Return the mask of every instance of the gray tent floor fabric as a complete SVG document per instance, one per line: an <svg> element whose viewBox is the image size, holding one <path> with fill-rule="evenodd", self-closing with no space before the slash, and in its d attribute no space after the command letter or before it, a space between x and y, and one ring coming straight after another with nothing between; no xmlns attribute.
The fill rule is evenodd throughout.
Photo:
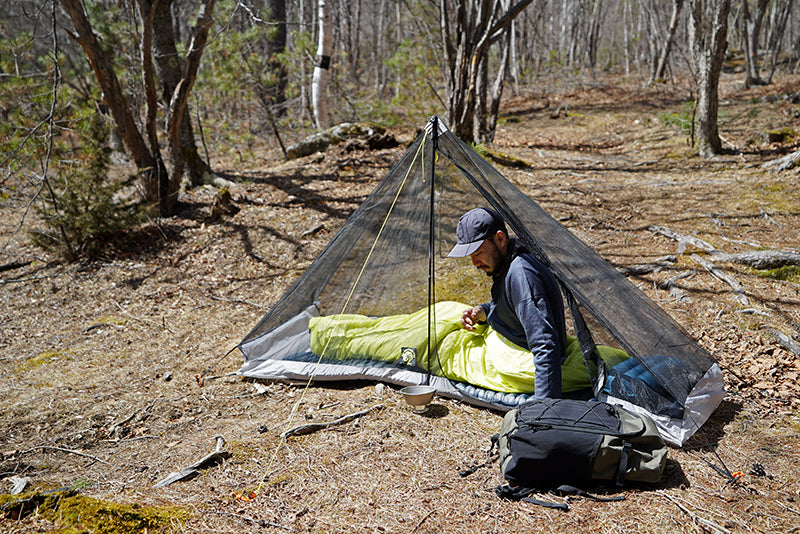
<svg viewBox="0 0 800 534"><path fill-rule="evenodd" d="M430 385L435 388L438 395L499 411L506 411L534 398L531 394L498 392L461 382L455 382L444 377L427 374L424 370L384 361L362 359L342 361L338 360L324 360L313 354L309 343L308 320L319 315L313 306L275 330L244 343L240 348L248 352L258 352L270 346L269 357L249 359L237 373L246 377L265 380L282 380L301 383L330 383L357 380L379 381L401 387L413 385ZM616 397L605 391L600 400L652 417L664 440L676 446L682 446L708 418L725 395L721 370L715 363L690 392L680 414L673 416L653 413L636 404L630 399Z"/></svg>

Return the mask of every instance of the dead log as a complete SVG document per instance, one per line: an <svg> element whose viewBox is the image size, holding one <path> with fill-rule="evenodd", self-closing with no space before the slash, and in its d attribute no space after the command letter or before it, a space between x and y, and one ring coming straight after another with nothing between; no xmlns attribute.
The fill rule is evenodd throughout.
<svg viewBox="0 0 800 534"><path fill-rule="evenodd" d="M711 253L712 258L717 261L722 261L746 265L759 270L775 269L780 267L789 266L800 266L800 254L794 252L777 250L759 250L737 253L727 253L719 251L715 251Z"/></svg>
<svg viewBox="0 0 800 534"><path fill-rule="evenodd" d="M386 134L385 129L378 125L365 123L342 123L326 130L316 133L286 148L286 158L290 160L325 151L329 146L341 143L351 139L364 139L369 147L398 146L390 135Z"/></svg>
<svg viewBox="0 0 800 534"><path fill-rule="evenodd" d="M794 168L800 160L800 150L799 150L776 159L768 161L760 166L764 169L770 169L774 172L780 172Z"/></svg>
<svg viewBox="0 0 800 534"><path fill-rule="evenodd" d="M714 260L742 264L760 270L773 269L785 266L800 266L800 253L781 250L759 250L736 253L728 253L719 250L709 243L701 239L691 236L686 236L668 228L652 225L648 229L654 233L662 235L678 242L678 253L682 254L688 244L707 252Z"/></svg>

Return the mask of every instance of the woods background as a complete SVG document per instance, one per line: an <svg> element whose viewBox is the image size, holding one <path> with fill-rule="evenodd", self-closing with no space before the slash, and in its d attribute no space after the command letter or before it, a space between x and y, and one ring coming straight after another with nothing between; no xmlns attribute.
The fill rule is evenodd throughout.
<svg viewBox="0 0 800 534"><path fill-rule="evenodd" d="M132 2L61 0L56 2L10 1L2 2L0 65L2 84L2 183L5 196L22 184L34 187L28 198L39 195L56 167L69 159L79 122L93 112L108 117L114 146L129 155L141 179L140 196L163 216L174 214L182 179L192 186L215 182L208 162L212 154L231 153L245 159L257 143L277 143L282 148L310 132L342 122L374 122L386 126L422 124L431 114L440 114L462 139L480 143L493 141L502 94L532 93L553 96L612 72L620 81L648 86L666 84L683 89L691 109L692 140L701 155L711 156L723 150L717 127L718 79L723 67L740 72L743 86L770 83L777 71L794 72L800 59L800 8L791 1L674 0L661 2L584 0L411 1L407 0L288 2L284 0L242 2L143 0Z"/></svg>

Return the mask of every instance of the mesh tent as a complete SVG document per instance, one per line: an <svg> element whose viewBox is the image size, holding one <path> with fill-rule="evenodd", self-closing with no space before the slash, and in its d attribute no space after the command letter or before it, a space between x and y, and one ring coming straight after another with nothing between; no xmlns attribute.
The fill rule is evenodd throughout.
<svg viewBox="0 0 800 534"><path fill-rule="evenodd" d="M502 410L526 401L531 395L496 391L449 378L436 363L438 334L435 302L456 301L471 305L487 301L491 281L472 266L469 258L447 258L455 240L455 226L461 214L477 206L491 206L503 216L511 232L552 269L561 287L583 358L597 397L652 416L667 441L681 446L708 418L724 396L721 372L713 357L700 347L685 330L606 261L506 179L498 171L433 117L413 144L342 227L319 256L239 344L245 361L238 374L261 379L316 380L372 379L399 385L431 384L442 395ZM313 354L308 326L313 317L349 314L378 317L413 313L427 309L427 364L409 364L401 358L376 360L366 357L328 358L326 354ZM630 360L608 369L595 349L594 338L600 330L631 356Z"/></svg>

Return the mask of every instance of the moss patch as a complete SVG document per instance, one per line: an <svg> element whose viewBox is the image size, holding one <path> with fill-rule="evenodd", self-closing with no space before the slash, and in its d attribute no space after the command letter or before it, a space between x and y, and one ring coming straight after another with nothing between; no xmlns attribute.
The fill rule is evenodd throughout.
<svg viewBox="0 0 800 534"><path fill-rule="evenodd" d="M800 267L790 265L788 266L784 266L774 269L761 272L759 276L766 278L770 278L780 280L794 282L800 282Z"/></svg>
<svg viewBox="0 0 800 534"><path fill-rule="evenodd" d="M17 367L17 372L22 373L57 360L65 356L68 358L72 358L72 353L67 350L63 350L59 351L48 351L37 354L37 355L22 362Z"/></svg>
<svg viewBox="0 0 800 534"><path fill-rule="evenodd" d="M75 495L72 490L65 489L48 492L35 491L15 496L6 495L0 496L0 508L7 517L17 520L36 511L42 518L59 526L57 533L68 534L90 532L98 534L138 534L144 531L154 533L166 533L183 524L189 517L189 512L177 507L155 507L115 503L81 495Z"/></svg>

